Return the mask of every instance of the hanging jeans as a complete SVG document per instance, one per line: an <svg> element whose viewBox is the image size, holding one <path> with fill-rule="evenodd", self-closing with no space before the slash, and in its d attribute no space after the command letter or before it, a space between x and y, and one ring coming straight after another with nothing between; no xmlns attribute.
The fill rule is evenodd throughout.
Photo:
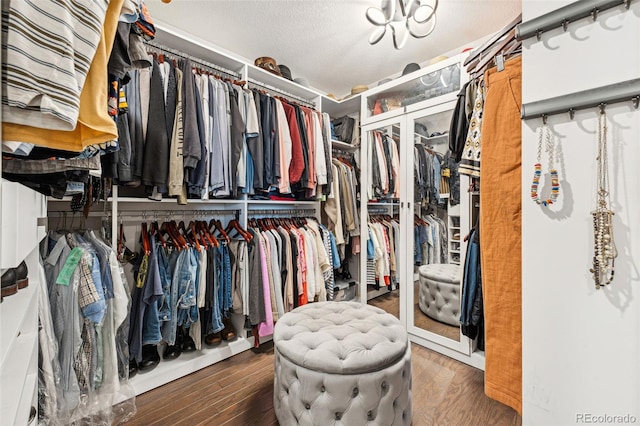
<svg viewBox="0 0 640 426"><path fill-rule="evenodd" d="M173 279L180 256L183 252L180 252L176 249L175 249L169 253L167 264L170 281L170 299L167 303L169 311L168 315L170 320L164 322L162 326L162 337L165 342L170 345L174 345L176 340L177 320L177 310L178 308L177 303L179 287L179 282L177 279Z"/></svg>
<svg viewBox="0 0 640 426"><path fill-rule="evenodd" d="M216 333L220 331L224 328L222 321L222 315L221 308L223 304L222 301L222 273L223 269L222 264L222 247L219 247L212 249L214 260L213 289L213 293L212 295L213 301L211 314L212 322L212 333Z"/></svg>
<svg viewBox="0 0 640 426"><path fill-rule="evenodd" d="M222 285L221 294L221 311L223 318L227 318L233 306L232 293L232 275L229 248L226 244L220 245L221 253L221 287Z"/></svg>
<svg viewBox="0 0 640 426"><path fill-rule="evenodd" d="M172 296L172 285L171 272L169 266L169 262L164 248L158 246L157 250L158 256L158 264L161 284L163 291L163 295L158 304L158 317L160 322L171 322L172 316L172 302L174 299ZM167 340L164 334L164 324L163 327L163 339Z"/></svg>
<svg viewBox="0 0 640 426"><path fill-rule="evenodd" d="M198 262L194 249L185 249L180 254L177 261L175 270L173 280L177 282L178 289L177 308L177 325L187 328L197 319L196 287L197 271ZM196 313L194 317L194 309Z"/></svg>

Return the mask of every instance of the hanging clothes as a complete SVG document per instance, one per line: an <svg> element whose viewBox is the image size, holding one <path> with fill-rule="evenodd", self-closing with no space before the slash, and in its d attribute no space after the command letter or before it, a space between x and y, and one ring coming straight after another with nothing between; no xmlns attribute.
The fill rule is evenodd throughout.
<svg viewBox="0 0 640 426"><path fill-rule="evenodd" d="M127 314L130 301L127 282L115 252L91 231L60 234L51 231L42 244L43 281L47 285L41 288L44 302L49 306L40 308L40 350L44 367L40 369L43 396L44 412L50 422L65 424L77 421L88 416L96 416L107 419L113 419L112 405L117 402L134 397L134 393L127 381L127 355L128 349L125 334L128 327Z"/></svg>

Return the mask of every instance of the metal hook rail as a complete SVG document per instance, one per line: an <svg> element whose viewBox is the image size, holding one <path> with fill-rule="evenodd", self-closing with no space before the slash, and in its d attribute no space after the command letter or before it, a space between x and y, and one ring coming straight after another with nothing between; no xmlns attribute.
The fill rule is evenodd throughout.
<svg viewBox="0 0 640 426"><path fill-rule="evenodd" d="M543 33L553 29L562 27L564 31L568 31L568 24L590 16L596 22L598 14L604 11L617 6L624 5L626 9L629 9L632 0L580 0L528 21L522 23L516 27L516 36L518 40L524 40L536 36L539 42Z"/></svg>
<svg viewBox="0 0 640 426"><path fill-rule="evenodd" d="M529 103L522 105L521 116L523 120L535 118L541 118L545 119L550 115L565 113L569 113L572 120L575 111L603 106L628 101L632 101L634 109L638 109L640 102L640 78L592 89Z"/></svg>

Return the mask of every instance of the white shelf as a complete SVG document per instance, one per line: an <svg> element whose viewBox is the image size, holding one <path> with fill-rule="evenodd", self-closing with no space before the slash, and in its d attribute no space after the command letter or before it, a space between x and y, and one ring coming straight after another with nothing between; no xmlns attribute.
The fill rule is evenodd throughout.
<svg viewBox="0 0 640 426"><path fill-rule="evenodd" d="M257 85L264 84L262 85L271 86L275 89L301 98L315 103L317 97L322 96L319 92L303 86L297 83L284 78L251 64L247 65L248 70L249 86L251 86L251 81L254 80L258 82ZM317 109L321 106L317 105Z"/></svg>
<svg viewBox="0 0 640 426"><path fill-rule="evenodd" d="M444 198L446 199L450 197L450 194L448 193L441 193L439 194L440 198Z"/></svg>
<svg viewBox="0 0 640 426"><path fill-rule="evenodd" d="M229 342L222 342L219 347L211 348L207 348L203 344L203 350L190 353L182 353L178 359L167 361L161 360L157 367L150 371L145 373L139 373L129 381L137 395L141 394L216 363L247 350L251 348L252 344L248 339L238 337L237 341Z"/></svg>
<svg viewBox="0 0 640 426"><path fill-rule="evenodd" d="M231 53L227 54L220 52L219 48L209 45L207 41L197 39L191 34L187 34L168 24L160 22L155 23L156 32L154 42L180 51L202 60L213 63L234 72L240 74L244 66L244 62L239 58L234 57Z"/></svg>
<svg viewBox="0 0 640 426"><path fill-rule="evenodd" d="M347 151L356 151L359 147L337 140L331 140L332 149L333 148L335 148Z"/></svg>
<svg viewBox="0 0 640 426"><path fill-rule="evenodd" d="M456 250L452 249L448 251L451 253L458 254L460 253L460 250Z"/></svg>
<svg viewBox="0 0 640 426"><path fill-rule="evenodd" d="M361 98L360 94L358 94L339 101L323 96L321 100L321 104L322 112L328 113L333 119L354 113L359 113Z"/></svg>
<svg viewBox="0 0 640 426"><path fill-rule="evenodd" d="M427 137L418 133L414 133L414 138L418 138L421 143L429 145L433 145L448 142L449 136L448 132L441 135Z"/></svg>
<svg viewBox="0 0 640 426"><path fill-rule="evenodd" d="M32 406L37 408L37 397L38 375L37 371L27 375L18 406L16 419L15 420L15 424L20 425L27 425L31 411Z"/></svg>
<svg viewBox="0 0 640 426"><path fill-rule="evenodd" d="M32 322L37 322L37 306L38 302L36 298L37 293L36 288L38 284L36 280L37 275L37 271L29 271L29 286L19 290L17 294L5 298L0 307L0 343L0 371L4 372L5 367L12 367L10 354L14 349L15 343L23 331L36 327Z"/></svg>
<svg viewBox="0 0 640 426"><path fill-rule="evenodd" d="M289 201L287 200L267 200L249 199L246 203L256 205L267 204L271 205L273 204L296 205L313 205L319 202L319 200L295 200L293 199Z"/></svg>
<svg viewBox="0 0 640 426"><path fill-rule="evenodd" d="M25 404L22 403L25 390L32 392L34 389L26 389L27 385L26 380L30 373L30 368L33 363L37 363L37 352L38 335L37 331L21 335L15 339L2 367L0 375L0 388L2 397L0 403L0 424L7 425L22 424L18 422L18 418L25 415L18 410ZM35 311L30 313L35 316Z"/></svg>

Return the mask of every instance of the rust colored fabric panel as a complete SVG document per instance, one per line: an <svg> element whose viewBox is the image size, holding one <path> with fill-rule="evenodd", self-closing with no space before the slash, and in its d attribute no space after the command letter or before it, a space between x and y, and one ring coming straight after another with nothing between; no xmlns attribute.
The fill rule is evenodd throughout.
<svg viewBox="0 0 640 426"><path fill-rule="evenodd" d="M486 331L485 359L485 392L488 396L509 406L521 414L522 396L522 363L521 240L521 121L520 116L521 102L521 57L508 60L503 71L499 72L494 67L485 73L486 98L482 128L482 146L480 210L481 261Z"/></svg>

